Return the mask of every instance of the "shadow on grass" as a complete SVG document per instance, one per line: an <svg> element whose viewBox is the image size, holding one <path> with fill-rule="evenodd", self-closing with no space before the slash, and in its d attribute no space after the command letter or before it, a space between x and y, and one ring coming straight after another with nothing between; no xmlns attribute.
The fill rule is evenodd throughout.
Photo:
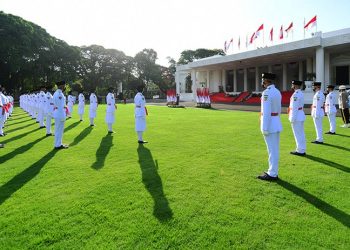
<svg viewBox="0 0 350 250"><path fill-rule="evenodd" d="M87 135L91 133L92 129L92 127L88 127L84 129L79 135L75 137L73 142L69 145L72 146L73 146L77 144L84 139Z"/></svg>
<svg viewBox="0 0 350 250"><path fill-rule="evenodd" d="M72 129L77 126L80 122L81 121L77 121L77 122L71 124L63 130L65 131L63 132L66 132Z"/></svg>
<svg viewBox="0 0 350 250"><path fill-rule="evenodd" d="M302 198L309 203L326 214L332 217L345 226L349 228L350 226L350 215L339 209L327 203L313 195L294 185L283 180L279 179L276 183L284 188L289 191Z"/></svg>
<svg viewBox="0 0 350 250"><path fill-rule="evenodd" d="M153 160L153 157L149 149L143 146L143 144L139 144L137 151L138 152L139 162L142 173L142 181L144 185L154 200L154 204L153 215L161 222L170 220L174 216L163 190L162 181L158 173L158 162Z"/></svg>
<svg viewBox="0 0 350 250"><path fill-rule="evenodd" d="M15 176L10 180L6 183L0 187L0 205L6 201L13 194L20 189L37 175L49 160L53 158L54 156L58 151L59 150L52 150L38 161L34 163L23 171Z"/></svg>
<svg viewBox="0 0 350 250"><path fill-rule="evenodd" d="M320 144L322 145L335 148L338 149L346 151L349 151L350 153L350 149L348 148L347 148L340 146L327 143L322 143L324 144Z"/></svg>
<svg viewBox="0 0 350 250"><path fill-rule="evenodd" d="M14 128L12 129L6 130L5 132L9 133L14 131L18 131L24 128L27 128L37 123L29 123L31 124L27 124L23 126ZM26 122L28 121L24 121L22 122Z"/></svg>
<svg viewBox="0 0 350 250"><path fill-rule="evenodd" d="M102 138L100 145L96 152L96 160L91 167L95 169L96 170L98 170L104 167L104 163L107 156L110 150L113 145L113 137L111 134L107 134L106 136Z"/></svg>
<svg viewBox="0 0 350 250"><path fill-rule="evenodd" d="M35 121L30 117L18 117L20 118L10 119L8 122L8 126L10 126L26 122L33 121L34 124Z"/></svg>
<svg viewBox="0 0 350 250"><path fill-rule="evenodd" d="M305 157L316 162L318 162L330 167L335 168L344 172L348 173L350 172L350 168L346 166L330 161L319 157L317 157L310 155L307 154Z"/></svg>
<svg viewBox="0 0 350 250"><path fill-rule="evenodd" d="M3 141L2 142L2 143L6 143L14 141L22 138L29 134L37 131L41 129L39 128L37 128L35 129L22 134L20 134L16 136L10 138Z"/></svg>
<svg viewBox="0 0 350 250"><path fill-rule="evenodd" d="M41 141L46 138L48 137L44 136L34 141L24 145L7 154L0 157L0 164L1 164L15 157L20 154L24 153L31 148L37 143Z"/></svg>
<svg viewBox="0 0 350 250"><path fill-rule="evenodd" d="M336 136L346 137L350 138L350 136L349 135L341 134L336 133Z"/></svg>

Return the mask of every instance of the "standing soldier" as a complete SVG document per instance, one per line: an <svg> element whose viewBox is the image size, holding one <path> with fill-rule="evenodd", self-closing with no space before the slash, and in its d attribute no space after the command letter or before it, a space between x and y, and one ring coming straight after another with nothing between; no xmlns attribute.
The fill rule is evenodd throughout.
<svg viewBox="0 0 350 250"><path fill-rule="evenodd" d="M330 130L324 134L336 135L335 129L336 131L336 114L337 112L335 104L336 97L333 91L334 90L334 86L332 85L328 85L327 87L327 91L328 93L326 97L325 104L325 111L328 117L328 118L330 125Z"/></svg>
<svg viewBox="0 0 350 250"><path fill-rule="evenodd" d="M53 97L49 90L48 90L46 94L46 106L45 110L46 120L46 136L50 136L52 135L51 130L51 121L53 116L54 108ZM51 89L51 86L48 86L48 89Z"/></svg>
<svg viewBox="0 0 350 250"><path fill-rule="evenodd" d="M63 133L64 131L64 125L66 118L66 99L63 93L65 89L65 81L61 81L56 83L58 88L55 92L53 96L54 109L53 116L55 120L55 130L54 134L55 138L54 148L57 149L65 149L69 146L62 144Z"/></svg>
<svg viewBox="0 0 350 250"><path fill-rule="evenodd" d="M71 91L70 91L68 97L67 96L68 101L67 99L68 104L67 102L68 111L68 115L67 119L72 117L73 107L75 101L75 97L73 96Z"/></svg>
<svg viewBox="0 0 350 250"><path fill-rule="evenodd" d="M342 119L344 123L341 127L346 128L350 127L349 112L348 98L348 94L346 91L346 86L344 85L340 85L339 88L339 98L338 96L339 108L341 112L342 118Z"/></svg>
<svg viewBox="0 0 350 250"><path fill-rule="evenodd" d="M40 89L40 91L38 95L38 119L40 128L45 128L44 120L45 116L46 98L46 93L45 95L46 88L45 86L41 86Z"/></svg>
<svg viewBox="0 0 350 250"><path fill-rule="evenodd" d="M83 117L85 105L85 98L83 94L84 93L80 93L78 97L78 113L80 117L80 121L83 121Z"/></svg>
<svg viewBox="0 0 350 250"><path fill-rule="evenodd" d="M301 90L302 81L292 80L292 88L294 92L290 99L290 103L288 111L289 119L291 123L292 129L294 136L296 144L296 150L290 153L294 155L302 156L306 156L305 150L306 152L306 143L304 129L305 114L303 109L304 103L304 98L303 94Z"/></svg>
<svg viewBox="0 0 350 250"><path fill-rule="evenodd" d="M142 144L144 143L148 143L148 142L143 140L143 132L145 131L146 127L146 120L147 110L145 105L146 103L145 98L142 93L143 91L143 85L141 85L137 87L137 89L138 93L136 95L134 99L135 107L135 130L137 133L138 139L138 143Z"/></svg>
<svg viewBox="0 0 350 250"><path fill-rule="evenodd" d="M0 84L0 136L5 136L4 131L3 133L3 129L5 118L4 119L5 113L5 109L4 96L2 92L2 87Z"/></svg>
<svg viewBox="0 0 350 250"><path fill-rule="evenodd" d="M96 113L98 104L97 96L95 95L94 90L92 90L90 96L90 101L89 114L90 122L90 126L94 126L94 118L96 117Z"/></svg>
<svg viewBox="0 0 350 250"><path fill-rule="evenodd" d="M115 97L113 92L113 88L109 88L108 90L109 92L106 97L107 108L106 109L106 121L108 128L108 133L114 133L112 126L115 122L115 111L117 108L117 107L115 103Z"/></svg>
<svg viewBox="0 0 350 250"><path fill-rule="evenodd" d="M312 143L319 144L323 144L322 123L324 115L324 107L325 97L322 91L321 90L321 82L314 82L313 85L313 89L315 93L313 99L313 101L311 115L313 118L314 123L316 132L316 140L312 141Z"/></svg>
<svg viewBox="0 0 350 250"><path fill-rule="evenodd" d="M282 131L282 127L280 118L281 110L281 92L277 89L273 83L276 77L275 74L269 73L262 73L262 85L265 89L262 94L261 101L261 121L260 128L264 138L267 148L269 158L269 166L268 171L263 174L258 176L257 178L262 180L271 181L278 180L278 171L279 155L280 133Z"/></svg>

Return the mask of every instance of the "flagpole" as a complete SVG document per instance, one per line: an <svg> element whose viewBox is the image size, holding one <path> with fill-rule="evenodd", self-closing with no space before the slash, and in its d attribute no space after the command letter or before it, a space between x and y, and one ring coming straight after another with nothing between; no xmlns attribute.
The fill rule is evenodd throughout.
<svg viewBox="0 0 350 250"><path fill-rule="evenodd" d="M317 31L317 21L315 21L316 23L316 33ZM317 18L317 14L315 17Z"/></svg>
<svg viewBox="0 0 350 250"><path fill-rule="evenodd" d="M304 19L304 23L303 27L304 35L304 40L305 38L305 16Z"/></svg>

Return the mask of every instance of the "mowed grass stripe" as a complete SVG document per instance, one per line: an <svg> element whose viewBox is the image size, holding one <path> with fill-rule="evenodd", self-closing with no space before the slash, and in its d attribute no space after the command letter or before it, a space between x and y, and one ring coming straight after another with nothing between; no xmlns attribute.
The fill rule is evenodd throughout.
<svg viewBox="0 0 350 250"><path fill-rule="evenodd" d="M329 248L346 249L349 244L349 216L350 210L349 193L349 129L337 128L337 136L324 135L326 145L315 145L308 143L316 137L312 120L308 115L305 125L308 158L296 157L288 153L296 148L287 115L282 115L283 129L281 137L280 176L282 181L275 183L267 183L256 180L256 175L267 169L267 156L266 147L259 129L259 113L251 112L206 110L193 108L177 109L150 105L145 139L151 142L142 148L138 147L134 126L133 105L118 105L116 116L115 134L108 136L105 120L105 105L99 105L95 128L89 127L87 106L83 122L79 122L76 105L74 109L73 118L66 121L64 139L71 147L67 150L53 151L53 137L45 137L44 129L38 130L31 120L21 123L25 120L21 110L16 108L14 115L8 122L8 130L18 127L1 140L7 144L0 152L0 249L19 248L140 248L144 249L165 248L300 248ZM324 133L328 127L328 121L324 118ZM342 122L337 118L338 127Z"/></svg>

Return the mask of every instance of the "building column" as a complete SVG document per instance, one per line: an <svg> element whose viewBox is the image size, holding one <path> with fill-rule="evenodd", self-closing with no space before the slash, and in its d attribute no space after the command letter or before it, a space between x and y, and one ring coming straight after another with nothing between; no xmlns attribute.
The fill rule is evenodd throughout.
<svg viewBox="0 0 350 250"><path fill-rule="evenodd" d="M324 57L324 77L325 85L327 84L331 84L330 79L330 56L329 52L325 52Z"/></svg>
<svg viewBox="0 0 350 250"><path fill-rule="evenodd" d="M224 68L222 71L222 86L224 91L226 92L226 71Z"/></svg>
<svg viewBox="0 0 350 250"><path fill-rule="evenodd" d="M192 87L193 101L197 100L196 99L197 92L196 89L197 91L196 78L196 71L194 70L191 71Z"/></svg>
<svg viewBox="0 0 350 250"><path fill-rule="evenodd" d="M312 63L313 71L311 71L315 73L316 71L316 56L314 56L313 59Z"/></svg>
<svg viewBox="0 0 350 250"><path fill-rule="evenodd" d="M237 73L236 69L233 69L233 91L236 92L237 92Z"/></svg>
<svg viewBox="0 0 350 250"><path fill-rule="evenodd" d="M287 65L288 64L284 63L282 65L282 91L286 91L287 89Z"/></svg>
<svg viewBox="0 0 350 250"><path fill-rule="evenodd" d="M181 92L181 82L179 82L179 74L177 70L175 73L176 92L180 94Z"/></svg>
<svg viewBox="0 0 350 250"><path fill-rule="evenodd" d="M298 63L299 68L298 66L298 79L299 81L303 81L303 63L304 62L300 61Z"/></svg>
<svg viewBox="0 0 350 250"><path fill-rule="evenodd" d="M244 91L247 91L248 87L248 81L247 68L244 68Z"/></svg>
<svg viewBox="0 0 350 250"><path fill-rule="evenodd" d="M210 86L210 70L207 70L207 77L206 86L209 90Z"/></svg>
<svg viewBox="0 0 350 250"><path fill-rule="evenodd" d="M255 91L258 92L259 92L260 83L259 80L259 68L257 67L255 67Z"/></svg>
<svg viewBox="0 0 350 250"><path fill-rule="evenodd" d="M323 47L321 47L316 49L316 81L321 82L323 87L320 88L324 90L325 90L324 78L325 62L324 50Z"/></svg>

